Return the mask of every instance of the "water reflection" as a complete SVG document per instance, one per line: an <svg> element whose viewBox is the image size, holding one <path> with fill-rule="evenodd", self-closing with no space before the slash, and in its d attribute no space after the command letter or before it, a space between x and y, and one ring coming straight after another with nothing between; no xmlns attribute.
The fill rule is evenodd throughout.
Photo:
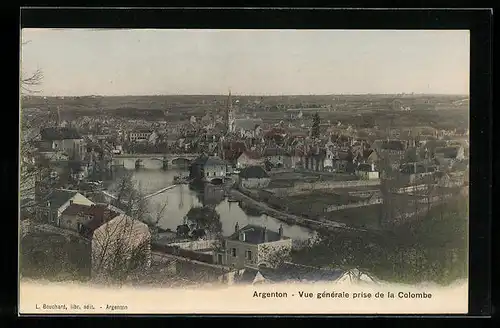
<svg viewBox="0 0 500 328"><path fill-rule="evenodd" d="M270 229L278 231L280 225L283 224L284 234L295 239L306 239L313 235L309 229L297 226L290 226L278 220L266 215L250 209L241 207L239 203L234 202L230 202L226 199L224 190L219 186L205 186L200 190L192 189L187 185L179 185L163 193L150 198L150 212L154 215L158 208L161 208L166 203L165 209L162 214L162 218L159 223L163 229L170 229L174 232L178 225L183 224L183 218L192 207L201 206L211 206L219 213L221 220L224 235L230 235L234 230L234 226L238 222L240 227L249 224L263 225ZM145 169L141 170L133 171L133 176L137 186L140 183L142 190L145 194L151 193L164 187L172 184L173 177L181 173L180 170L168 170L166 171L158 170Z"/></svg>

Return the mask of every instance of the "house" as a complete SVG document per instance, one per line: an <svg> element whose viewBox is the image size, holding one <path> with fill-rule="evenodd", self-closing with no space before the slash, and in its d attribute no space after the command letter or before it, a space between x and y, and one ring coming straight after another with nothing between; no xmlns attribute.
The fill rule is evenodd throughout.
<svg viewBox="0 0 500 328"><path fill-rule="evenodd" d="M239 182L240 186L248 189L259 188L265 188L269 185L270 181L270 177L264 169L263 167L259 166L250 166L242 169L239 175Z"/></svg>
<svg viewBox="0 0 500 328"><path fill-rule="evenodd" d="M243 168L251 166L258 166L263 164L263 160L261 156L257 152L251 151L243 151L238 157L236 161L236 167L240 169Z"/></svg>
<svg viewBox="0 0 500 328"><path fill-rule="evenodd" d="M283 163L283 167L288 169L303 168L304 166L304 153L300 146L288 152L284 155Z"/></svg>
<svg viewBox="0 0 500 328"><path fill-rule="evenodd" d="M262 119L254 119L247 118L243 119L234 119L234 132L242 138L255 138L259 137L262 133L262 126L263 122Z"/></svg>
<svg viewBox="0 0 500 328"><path fill-rule="evenodd" d="M229 162L227 163L233 166L236 166L238 157L245 151L246 151L247 147L244 142L240 142L230 141L229 143L225 144L223 144L222 149L223 149L222 154L222 158L223 160Z"/></svg>
<svg viewBox="0 0 500 328"><path fill-rule="evenodd" d="M148 141L151 135L152 135L152 131L148 129L138 129L138 130L130 132L129 135L129 141L131 142Z"/></svg>
<svg viewBox="0 0 500 328"><path fill-rule="evenodd" d="M284 162L284 157L286 156L286 152L283 148L275 147L266 147L264 150L263 154L263 158L271 164L272 166L277 167L282 167Z"/></svg>
<svg viewBox="0 0 500 328"><path fill-rule="evenodd" d="M224 249L218 252L214 252L214 259L215 263L239 269L249 266L254 267L274 267L281 258L287 258L291 252L292 246L292 239L283 235L283 229L281 225L278 232L269 230L265 227L254 225L247 225L240 229L237 223L235 227L235 232L224 240Z"/></svg>
<svg viewBox="0 0 500 328"><path fill-rule="evenodd" d="M325 171L333 171L335 158L335 154L333 150L333 147L325 147L324 150L324 156L325 154L323 161L323 167Z"/></svg>
<svg viewBox="0 0 500 328"><path fill-rule="evenodd" d="M434 155L437 161L443 166L450 166L456 161L460 161L465 159L465 152L463 146L456 146L452 147L439 147L434 150Z"/></svg>
<svg viewBox="0 0 500 328"><path fill-rule="evenodd" d="M324 171L325 167L324 168L325 160L327 157L327 153L325 149L321 148L317 146L311 149L306 155L304 161L304 168L308 170L317 171ZM333 159L333 152L331 155ZM333 167L333 162L332 165Z"/></svg>
<svg viewBox="0 0 500 328"><path fill-rule="evenodd" d="M210 182L224 182L227 172L227 162L215 156L210 156L202 155L192 162L190 166L190 173L189 178L197 181Z"/></svg>
<svg viewBox="0 0 500 328"><path fill-rule="evenodd" d="M363 164L358 164L355 173L361 180L374 180L379 179L379 174L378 170L375 169L375 164L365 164L361 163Z"/></svg>
<svg viewBox="0 0 500 328"><path fill-rule="evenodd" d="M436 168L433 166L426 163L421 162L419 163L416 162L412 163L408 163L402 166L399 172L398 179L399 182L405 184L422 184L432 182L435 180L433 178L436 172Z"/></svg>
<svg viewBox="0 0 500 328"><path fill-rule="evenodd" d="M356 151L355 151L353 155L354 157L354 162L358 163L371 164L377 164L379 160L379 157L377 151L373 149L365 149L361 148Z"/></svg>
<svg viewBox="0 0 500 328"><path fill-rule="evenodd" d="M92 257L92 275L99 276L102 272L107 270L118 271L122 265L131 266L129 265L149 267L151 263L151 234L148 226L144 223L134 219L124 214L120 214L97 228L93 233L91 239Z"/></svg>
<svg viewBox="0 0 500 328"><path fill-rule="evenodd" d="M349 151L336 151L338 152L334 152L334 156L333 169L334 172L352 172L353 170L353 156L351 152Z"/></svg>
<svg viewBox="0 0 500 328"><path fill-rule="evenodd" d="M60 227L62 214L70 205L75 204L90 206L94 204L94 203L76 191L60 189L56 189L46 196L41 199L36 208L36 216L39 221L52 224Z"/></svg>
<svg viewBox="0 0 500 328"><path fill-rule="evenodd" d="M63 153L74 159L82 159L86 151L85 144L83 139L76 129L67 127L50 127L41 129L40 134L41 139L40 144L40 151L57 152Z"/></svg>
<svg viewBox="0 0 500 328"><path fill-rule="evenodd" d="M78 232L83 235L87 235L105 222L119 215L122 211L107 204L93 204L89 206L88 205L76 204L73 203L62 212L60 227L66 229Z"/></svg>

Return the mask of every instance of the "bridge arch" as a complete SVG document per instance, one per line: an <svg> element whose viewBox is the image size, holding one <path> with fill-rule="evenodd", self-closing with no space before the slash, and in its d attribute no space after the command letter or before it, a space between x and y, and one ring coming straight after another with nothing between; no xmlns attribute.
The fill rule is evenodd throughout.
<svg viewBox="0 0 500 328"><path fill-rule="evenodd" d="M173 165L187 166L190 165L191 161L190 159L183 157L175 157L174 159L173 157L171 161Z"/></svg>
<svg viewBox="0 0 500 328"><path fill-rule="evenodd" d="M223 178L217 177L218 178L214 178L210 180L210 183L215 185L219 185L223 184L224 180L223 182Z"/></svg>

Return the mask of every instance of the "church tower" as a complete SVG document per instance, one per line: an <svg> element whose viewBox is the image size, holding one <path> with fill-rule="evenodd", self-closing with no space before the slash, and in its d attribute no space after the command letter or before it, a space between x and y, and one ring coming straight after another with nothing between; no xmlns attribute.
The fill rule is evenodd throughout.
<svg viewBox="0 0 500 328"><path fill-rule="evenodd" d="M234 131L234 111L232 105L231 89L229 91L227 103L226 114L225 120L226 126L226 131L229 133Z"/></svg>

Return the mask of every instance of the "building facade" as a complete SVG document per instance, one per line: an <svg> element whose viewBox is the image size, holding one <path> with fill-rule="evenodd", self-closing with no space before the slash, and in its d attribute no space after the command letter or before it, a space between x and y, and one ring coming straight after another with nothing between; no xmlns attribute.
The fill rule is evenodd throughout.
<svg viewBox="0 0 500 328"><path fill-rule="evenodd" d="M278 232L272 231L264 227L252 225L248 225L240 229L237 223L234 234L224 240L224 244L223 251L214 253L215 259L215 263L239 269L247 267L275 267L282 261L289 256L292 248L292 239L288 237L283 236L283 229L281 226Z"/></svg>
<svg viewBox="0 0 500 328"><path fill-rule="evenodd" d="M150 130L141 129L141 130L134 131L129 133L129 141L132 142L145 141L149 141L150 138L153 132Z"/></svg>
<svg viewBox="0 0 500 328"><path fill-rule="evenodd" d="M89 206L93 205L94 203L78 192L69 190L54 190L39 202L36 209L36 217L41 222L48 223L60 227L61 225L61 220L63 212L70 206L74 204Z"/></svg>

